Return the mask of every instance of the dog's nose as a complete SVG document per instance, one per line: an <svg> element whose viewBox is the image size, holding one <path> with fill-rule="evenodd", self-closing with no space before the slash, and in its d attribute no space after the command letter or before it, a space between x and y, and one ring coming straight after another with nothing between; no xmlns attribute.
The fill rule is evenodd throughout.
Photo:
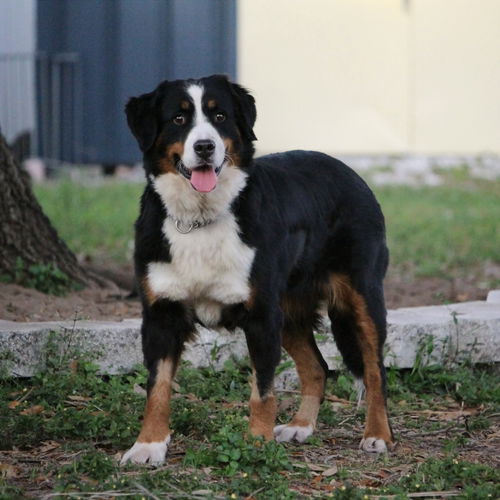
<svg viewBox="0 0 500 500"><path fill-rule="evenodd" d="M211 140L199 140L195 142L193 147L196 154L203 159L208 159L213 153L215 149L215 142Z"/></svg>

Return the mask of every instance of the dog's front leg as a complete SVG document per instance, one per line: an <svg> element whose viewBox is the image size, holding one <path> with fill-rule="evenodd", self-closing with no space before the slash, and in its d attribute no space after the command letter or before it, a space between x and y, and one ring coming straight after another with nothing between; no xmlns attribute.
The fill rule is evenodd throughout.
<svg viewBox="0 0 500 500"><path fill-rule="evenodd" d="M274 374L281 355L281 331L283 323L283 316L282 311L278 308L253 308L249 318L244 327L245 334L253 368L252 390L250 400L250 433L254 436L262 436L267 440L273 439L273 432L277 411L277 404L273 389Z"/></svg>
<svg viewBox="0 0 500 500"><path fill-rule="evenodd" d="M162 300L156 303L144 311L142 330L143 348L146 365L149 371L147 398L141 431L134 445L122 456L121 465L130 462L141 464L147 463L157 465L163 463L171 437L171 432L169 427L171 388L184 343L194 331L194 326L187 312L182 304Z"/></svg>

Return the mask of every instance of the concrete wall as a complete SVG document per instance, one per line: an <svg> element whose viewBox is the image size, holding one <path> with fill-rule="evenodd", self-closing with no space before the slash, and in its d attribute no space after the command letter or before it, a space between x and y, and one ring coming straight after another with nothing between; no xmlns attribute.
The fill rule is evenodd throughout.
<svg viewBox="0 0 500 500"><path fill-rule="evenodd" d="M258 149L262 152L299 148L318 149L341 154L356 153L463 153L500 152L500 1L496 0L269 0L240 0L238 14L238 79L253 91L257 99L259 113L256 133L259 138Z"/></svg>

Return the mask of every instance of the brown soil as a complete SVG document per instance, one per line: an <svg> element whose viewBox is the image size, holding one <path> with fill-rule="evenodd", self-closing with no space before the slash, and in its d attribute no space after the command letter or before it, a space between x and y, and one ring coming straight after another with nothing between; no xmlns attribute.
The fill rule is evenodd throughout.
<svg viewBox="0 0 500 500"><path fill-rule="evenodd" d="M383 488L400 485L405 478L415 474L422 464L431 459L442 460L453 455L453 463L465 462L488 465L493 468L500 466L500 457L497 452L500 445L500 428L490 410L485 410L483 406L468 408L450 399L448 406L434 405L434 410L406 410L401 405L392 412L391 424L396 440L396 445L386 459L361 453L358 448L359 438L362 434L359 412L352 403L332 396L322 404L332 404L335 411L341 418L341 423L333 428L320 422L315 435L320 444L285 443L287 453L296 468L308 469L310 476L300 478L283 470L282 475L289 475L290 488L300 498L324 498L339 489L345 488L346 479L338 473L342 471L349 473L347 482L356 488ZM107 441L97 441L93 443L80 443L80 452L69 451L63 442L43 441L37 446L27 449L0 450L0 470L10 484L22 489L27 498L48 498L52 496L61 466L72 463L83 452L98 450L118 461L123 452ZM212 467L194 469L183 464L187 446L186 438L177 433L168 451L167 463L159 468L122 471L120 477L131 478L146 473L154 474L168 470L174 478L182 478L188 475L202 476L208 486L215 491L228 488L221 475L212 472ZM98 482L84 475L80 475L81 484L72 489L73 497L86 495L90 498L113 498L130 495L134 489L131 485L120 491L120 481L117 489L88 496ZM449 498L463 493L463 482L457 479L457 486L451 491L416 492L412 496L426 498ZM469 430L469 415L479 416L484 414L491 424L485 429ZM176 488L177 498L197 498L165 482L165 488ZM452 452L446 452L446 446L457 442ZM136 490L136 497L142 496L142 491ZM87 493L79 492L84 486ZM170 497L166 492L161 498ZM227 406L242 403L226 403ZM383 498L375 495L371 499ZM390 494L386 498L396 498ZM432 424L435 430L429 430Z"/></svg>
<svg viewBox="0 0 500 500"><path fill-rule="evenodd" d="M32 289L24 288L18 285L0 283L0 319L15 321L57 321L78 319L111 320L140 317L141 307L138 298L128 298L133 288L133 274L131 265L119 266L107 263L99 265L92 265L91 270L114 282L118 286L107 289L94 289L90 288L61 297L47 295ZM471 272L466 276L449 279L432 277L428 278L407 276L390 272L385 283L386 302L388 309L478 300L484 300L493 280L500 278L500 266L489 264L489 268L480 272Z"/></svg>

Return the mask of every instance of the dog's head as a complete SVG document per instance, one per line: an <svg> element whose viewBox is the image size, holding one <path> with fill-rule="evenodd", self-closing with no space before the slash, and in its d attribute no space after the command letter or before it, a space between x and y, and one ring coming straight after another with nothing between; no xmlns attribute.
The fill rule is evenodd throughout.
<svg viewBox="0 0 500 500"><path fill-rule="evenodd" d="M256 110L254 98L242 86L230 82L225 76L216 75L198 80L164 81L152 92L130 99L126 107L127 121L144 154L144 163L147 175L158 176L167 173L174 173L185 177L197 191L204 193L212 191L216 187L218 176L223 174L225 168L238 167L245 168L250 163L253 153L252 141L256 139L252 129L256 119Z"/></svg>

